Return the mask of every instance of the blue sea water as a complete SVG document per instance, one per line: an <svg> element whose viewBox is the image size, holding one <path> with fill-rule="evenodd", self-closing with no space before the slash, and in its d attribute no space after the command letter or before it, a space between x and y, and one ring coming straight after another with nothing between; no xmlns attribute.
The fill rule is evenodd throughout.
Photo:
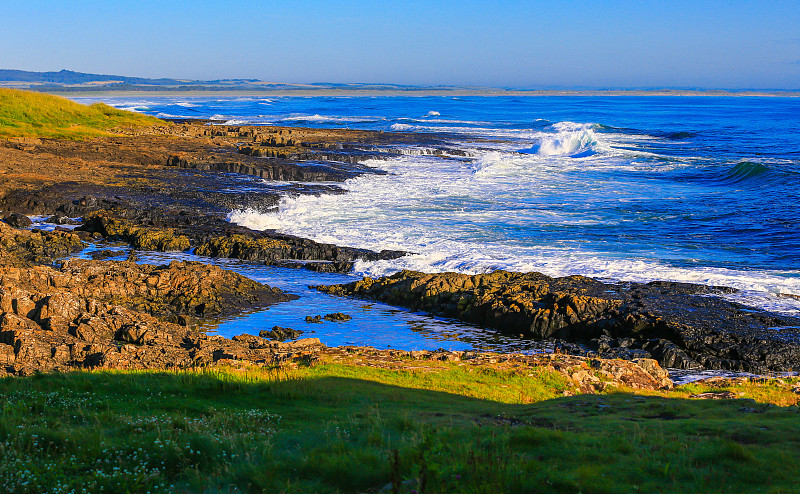
<svg viewBox="0 0 800 494"><path fill-rule="evenodd" d="M429 155L425 148L400 147L398 157L366 163L390 172L386 175L358 177L345 183L348 195L286 197L276 212L232 210L230 220L253 228L274 229L327 242L374 249L399 249L413 253L398 260L357 264L357 275L380 275L402 270L481 272L496 269L539 271L552 275L581 274L614 281L671 280L729 286L742 290L733 299L795 315L800 309L800 269L800 99L744 97L551 97L175 97L103 98L108 104L163 117L210 118L219 123L333 127L444 134L448 146L461 152L449 157Z"/></svg>

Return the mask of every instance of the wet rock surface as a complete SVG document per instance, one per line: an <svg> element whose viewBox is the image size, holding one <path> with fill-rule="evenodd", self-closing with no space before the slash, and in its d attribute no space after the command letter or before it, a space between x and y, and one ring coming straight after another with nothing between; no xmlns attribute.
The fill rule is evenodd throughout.
<svg viewBox="0 0 800 494"><path fill-rule="evenodd" d="M537 339L554 339L561 350L571 353L624 359L653 358L666 367L685 369L699 368L747 371L786 371L796 369L800 360L799 319L756 310L723 299L719 296L732 291L726 288L668 282L609 284L581 276L551 278L539 273L517 273L501 271L473 276L453 273L432 274L404 271L389 277L364 280L344 285L321 286L317 288L329 294L364 298L402 306L497 329L508 334ZM782 331L775 328L796 328Z"/></svg>
<svg viewBox="0 0 800 494"><path fill-rule="evenodd" d="M360 259L369 260L393 259L402 256L404 252L392 251L373 251L320 243L299 237L271 232L260 232L230 224L218 218L204 218L185 212L158 214L151 211L143 212L122 208L115 208L114 210L97 212L84 218L84 224L76 230L98 234L108 240L121 240L140 250L169 251L183 251L193 248L196 255L211 257L232 258L250 261L259 261L280 266L304 267L316 270L319 265L325 266L329 272L346 272L352 269L353 262Z"/></svg>
<svg viewBox="0 0 800 494"><path fill-rule="evenodd" d="M32 220L28 216L17 213L12 213L3 219L3 222L13 227L18 228L26 228L32 225Z"/></svg>

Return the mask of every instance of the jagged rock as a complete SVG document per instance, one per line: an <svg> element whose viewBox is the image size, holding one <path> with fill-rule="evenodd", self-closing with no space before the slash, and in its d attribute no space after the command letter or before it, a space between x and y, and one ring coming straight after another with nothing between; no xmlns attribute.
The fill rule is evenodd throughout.
<svg viewBox="0 0 800 494"><path fill-rule="evenodd" d="M70 260L61 270L43 266L24 268L0 266L0 371L24 376L34 372L80 368L167 368L242 362L258 365L271 365L317 352L325 347L317 340L303 340L289 344L268 341L255 336L228 339L204 334L188 327L166 322L153 316L170 310L209 311L235 310L243 305L288 298L285 294L232 273L198 263L173 263L168 266L139 266L130 263Z"/></svg>
<svg viewBox="0 0 800 494"><path fill-rule="evenodd" d="M81 230L100 233L104 237L111 240L123 240L129 242L134 249L143 250L166 251L184 251L190 249L190 243L188 237L176 233L172 228L155 228L135 225L120 219L110 217L100 213L92 216L84 220Z"/></svg>
<svg viewBox="0 0 800 494"><path fill-rule="evenodd" d="M193 246L195 255L212 257L233 258L251 261L262 261L279 266L292 267L302 267L323 272L346 272L352 269L354 261L360 259L373 261L400 257L406 253L395 251L374 252L367 250L318 243L307 239L270 232L256 232L213 218L200 219L190 214L159 214L152 212L138 212L117 207L112 211L101 211L86 216L82 225L78 230L98 234L109 240L124 240L137 250L186 250Z"/></svg>
<svg viewBox="0 0 800 494"><path fill-rule="evenodd" d="M353 318L346 314L339 312L335 313L327 314L324 316L320 315L310 316L306 316L305 322L310 323L320 323L324 320L332 322L345 322L349 321Z"/></svg>
<svg viewBox="0 0 800 494"><path fill-rule="evenodd" d="M171 315L210 316L235 313L243 309L248 309L297 298L278 289L261 284L230 271L196 262L174 262L163 266L139 265L131 262L70 259L58 270L41 267L24 270L11 268L0 269L0 283L11 279L42 291L54 288L69 291L80 296L106 301L164 317Z"/></svg>
<svg viewBox="0 0 800 494"><path fill-rule="evenodd" d="M126 251L120 250L115 250L103 249L105 250L93 251L88 254L92 259L97 260L101 260L124 255Z"/></svg>
<svg viewBox="0 0 800 494"><path fill-rule="evenodd" d="M310 260L293 260L282 259L273 261L269 264L278 267L283 267L297 269L305 269L316 272L335 273L347 273L351 271L354 265L352 261L332 261L324 260L320 261Z"/></svg>

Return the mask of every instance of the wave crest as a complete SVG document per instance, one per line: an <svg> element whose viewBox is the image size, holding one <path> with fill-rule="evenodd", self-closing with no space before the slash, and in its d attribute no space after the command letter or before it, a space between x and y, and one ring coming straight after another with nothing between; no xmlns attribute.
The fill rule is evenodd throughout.
<svg viewBox="0 0 800 494"><path fill-rule="evenodd" d="M582 157L594 154L593 148L597 143L597 138L594 132L594 124L579 124L571 122L560 122L552 126L557 132L552 136L543 136L539 144L523 152L545 156L561 156Z"/></svg>
<svg viewBox="0 0 800 494"><path fill-rule="evenodd" d="M769 168L763 164L754 162L743 161L732 167L723 174L719 181L729 184L736 184L748 182L757 178L769 172Z"/></svg>

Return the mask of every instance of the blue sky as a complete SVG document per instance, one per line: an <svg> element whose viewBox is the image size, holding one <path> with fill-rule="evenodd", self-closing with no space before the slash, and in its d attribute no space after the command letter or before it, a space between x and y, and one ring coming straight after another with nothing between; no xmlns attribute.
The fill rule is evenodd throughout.
<svg viewBox="0 0 800 494"><path fill-rule="evenodd" d="M67 69L94 73L199 79L252 78L282 82L359 82L434 85L446 84L504 87L676 87L800 89L800 1L770 1L507 1L487 2L469 1L294 1L270 2L214 0L148 2L0 0L0 67L39 71Z"/></svg>

